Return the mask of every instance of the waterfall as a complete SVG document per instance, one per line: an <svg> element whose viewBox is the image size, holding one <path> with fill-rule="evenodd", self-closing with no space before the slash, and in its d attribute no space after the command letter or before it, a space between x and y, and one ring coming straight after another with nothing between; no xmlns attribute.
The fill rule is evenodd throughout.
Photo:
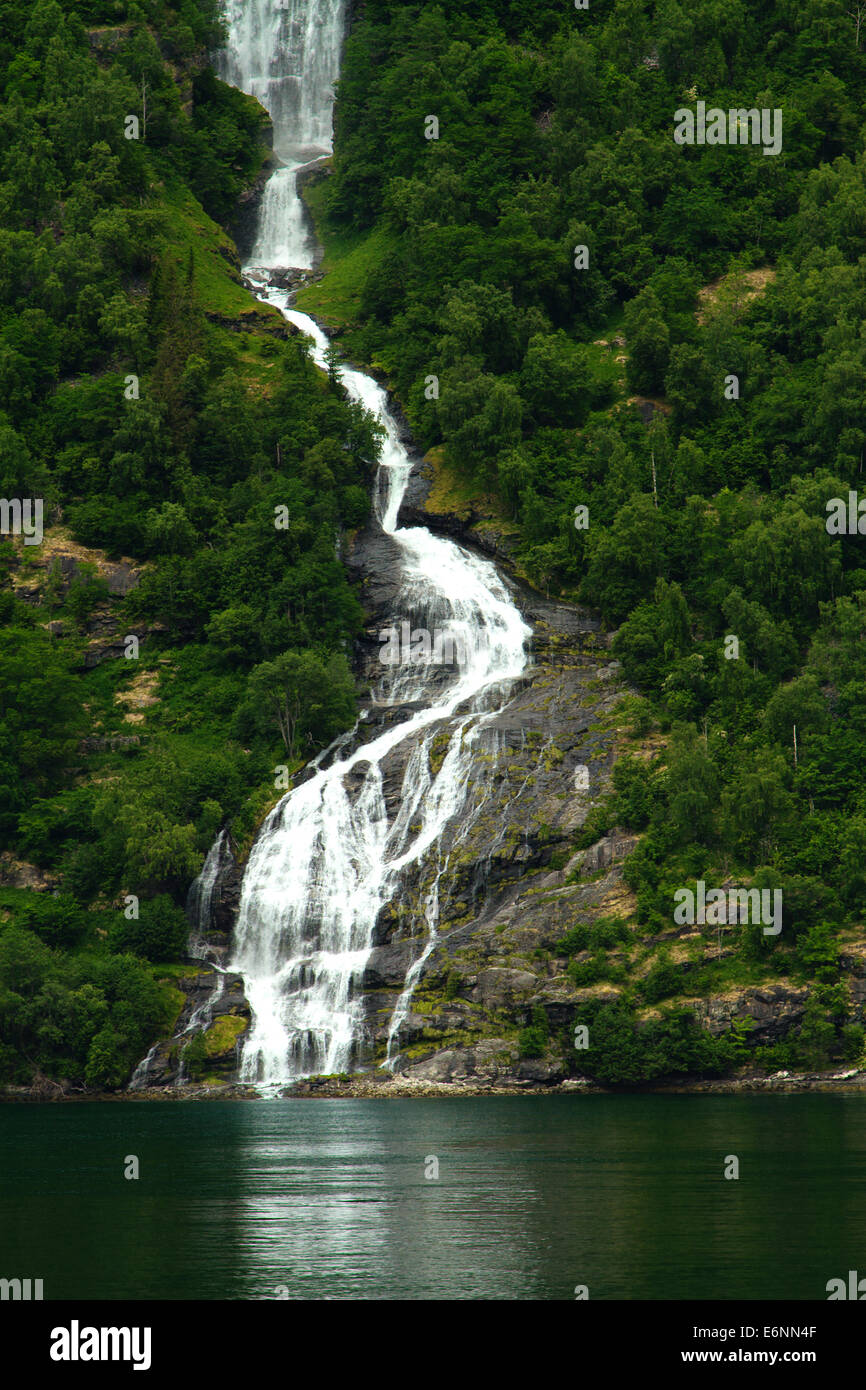
<svg viewBox="0 0 866 1390"><path fill-rule="evenodd" d="M157 1054L159 1047L159 1043L155 1043L150 1049L146 1055L134 1070L127 1087L130 1092L146 1088L151 1065Z"/></svg>
<svg viewBox="0 0 866 1390"><path fill-rule="evenodd" d="M189 955L198 958L206 958L208 938L212 927L212 917L213 901L218 877L228 845L227 831L223 829L210 849L201 872L191 885L187 899L186 910L191 926L189 945Z"/></svg>
<svg viewBox="0 0 866 1390"><path fill-rule="evenodd" d="M434 875L422 907L428 942L407 977L391 1023L387 1054L393 1063L413 988L437 939L440 882L467 811L473 766L487 728L526 666L530 632L493 563L421 528L398 528L397 520L411 465L381 385L345 364L338 374L349 398L360 403L384 427L374 514L400 552L401 590L394 631L425 632L450 642L447 661L402 655L384 666L375 697L379 706L403 706L407 716L344 756L346 736L314 764L314 775L283 797L261 826L244 874L231 970L241 973L254 1018L241 1059L240 1079L268 1090L307 1075L350 1070L363 1060L363 1016L357 988L373 943L375 922L412 870ZM342 39L343 5L336 0L232 0L228 7L230 41L220 67L226 79L259 96L274 117L276 149L290 163L273 175L263 201L258 238L247 272L259 293L308 337L311 356L320 368L326 366L327 337L312 319L290 308L290 295L268 283L267 268L309 267L312 254L294 178L300 157L330 147L332 92ZM384 787L388 759L403 763L399 801L390 815Z"/></svg>
<svg viewBox="0 0 866 1390"><path fill-rule="evenodd" d="M345 0L230 0L225 9L229 39L226 49L217 58L217 71L225 81L257 97L270 114L274 130L274 152L284 163L268 181L260 211L257 239L250 258L251 266L270 268L312 268L314 247L296 185L299 168L332 151L333 88L337 77L345 17Z"/></svg>
<svg viewBox="0 0 866 1390"><path fill-rule="evenodd" d="M172 1042L184 1039L188 1042L195 1033L207 1027L213 1020L215 1006L225 990L225 972L214 958L217 954L207 941L213 926L212 913L218 877L229 851L228 831L223 828L209 850L201 872L191 884L187 897L186 910L191 929L188 945L188 953L191 957L212 963L217 973L214 986L204 1003L195 1008L182 1032L175 1035ZM158 1041L136 1067L128 1085L130 1091L140 1090L148 1085L151 1068L162 1045ZM186 1076L182 1050L176 1084L183 1084Z"/></svg>

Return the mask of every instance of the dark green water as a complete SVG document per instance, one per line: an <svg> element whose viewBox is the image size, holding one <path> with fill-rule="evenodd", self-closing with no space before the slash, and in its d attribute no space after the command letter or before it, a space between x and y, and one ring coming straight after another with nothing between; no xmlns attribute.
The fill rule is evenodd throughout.
<svg viewBox="0 0 866 1390"><path fill-rule="evenodd" d="M576 1284L588 1285L590 1299L825 1299L827 1279L866 1269L866 1101L853 1095L529 1097L438 1100L66 1104L0 1106L0 1277L43 1278L45 1299L273 1299L282 1285L291 1298L455 1298L572 1299ZM140 1180L124 1179L124 1159L133 1153L140 1161ZM740 1180L724 1180L725 1156L739 1157ZM438 1157L439 1179L425 1179L425 1158Z"/></svg>

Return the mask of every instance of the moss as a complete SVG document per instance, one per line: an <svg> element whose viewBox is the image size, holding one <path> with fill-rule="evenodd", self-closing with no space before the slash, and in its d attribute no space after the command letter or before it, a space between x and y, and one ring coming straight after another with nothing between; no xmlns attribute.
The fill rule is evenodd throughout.
<svg viewBox="0 0 866 1390"><path fill-rule="evenodd" d="M444 996L447 1001L452 1001L458 997L462 979L458 972L452 968L448 972L445 983Z"/></svg>
<svg viewBox="0 0 866 1390"><path fill-rule="evenodd" d="M247 1022L245 1018L235 1015L222 1015L203 1033L205 1056L212 1059L232 1051L239 1037L246 1030Z"/></svg>
<svg viewBox="0 0 866 1390"><path fill-rule="evenodd" d="M430 770L433 776L437 775L440 770L445 758L451 737L450 732L444 732L436 735L431 744L428 757Z"/></svg>
<svg viewBox="0 0 866 1390"><path fill-rule="evenodd" d="M176 1029L179 1018L185 1005L187 996L184 992L171 986L165 985L164 990L164 996L166 1000L167 1020L164 1031L169 1035L173 1034Z"/></svg>
<svg viewBox="0 0 866 1390"><path fill-rule="evenodd" d="M172 980L191 978L201 973L202 968L200 964L195 965L170 963L154 966L154 977L158 983L168 983Z"/></svg>
<svg viewBox="0 0 866 1390"><path fill-rule="evenodd" d="M467 1049L473 1047L479 1040L482 1035L480 1031L457 1030L447 1033L435 1033L425 1034L422 1039L404 1049L405 1055L413 1060L417 1060L432 1055L436 1052L458 1049Z"/></svg>

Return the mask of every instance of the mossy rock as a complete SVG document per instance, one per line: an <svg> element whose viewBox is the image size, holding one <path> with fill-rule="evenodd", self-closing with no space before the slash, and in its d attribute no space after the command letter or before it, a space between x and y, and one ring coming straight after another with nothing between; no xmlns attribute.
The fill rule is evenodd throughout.
<svg viewBox="0 0 866 1390"><path fill-rule="evenodd" d="M233 1051L239 1037L246 1030L247 1022L245 1018L234 1015L224 1015L216 1020L206 1031L203 1035L205 1052L205 1056L210 1059L224 1056Z"/></svg>
<svg viewBox="0 0 866 1390"><path fill-rule="evenodd" d="M428 756L430 771L434 776L438 775L445 758L451 738L450 733L444 732L436 735L431 744Z"/></svg>
<svg viewBox="0 0 866 1390"><path fill-rule="evenodd" d="M165 1028L165 1033L172 1037L177 1027L178 1021L187 1001L187 995L181 990L166 984L164 988L164 993L167 1003L166 1011L167 1021Z"/></svg>

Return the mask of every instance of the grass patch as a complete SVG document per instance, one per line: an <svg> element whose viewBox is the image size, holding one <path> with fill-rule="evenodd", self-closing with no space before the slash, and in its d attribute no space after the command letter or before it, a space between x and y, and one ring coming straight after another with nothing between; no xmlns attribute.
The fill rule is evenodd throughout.
<svg viewBox="0 0 866 1390"><path fill-rule="evenodd" d="M277 310L258 303L242 283L236 264L236 252L233 241L204 211L187 188L177 180L167 179L158 189L159 209L162 216L162 224L169 251L181 274L185 273L189 252L193 252L195 288L198 301L211 313L249 323L250 328L283 322Z"/></svg>
<svg viewBox="0 0 866 1390"><path fill-rule="evenodd" d="M312 216L317 236L325 249L321 269L326 279L304 287L297 296L297 308L323 321L327 327L350 326L359 321L361 298L366 279L398 239L380 227L370 233L333 229L328 216L329 179L321 178L307 184L302 197Z"/></svg>

